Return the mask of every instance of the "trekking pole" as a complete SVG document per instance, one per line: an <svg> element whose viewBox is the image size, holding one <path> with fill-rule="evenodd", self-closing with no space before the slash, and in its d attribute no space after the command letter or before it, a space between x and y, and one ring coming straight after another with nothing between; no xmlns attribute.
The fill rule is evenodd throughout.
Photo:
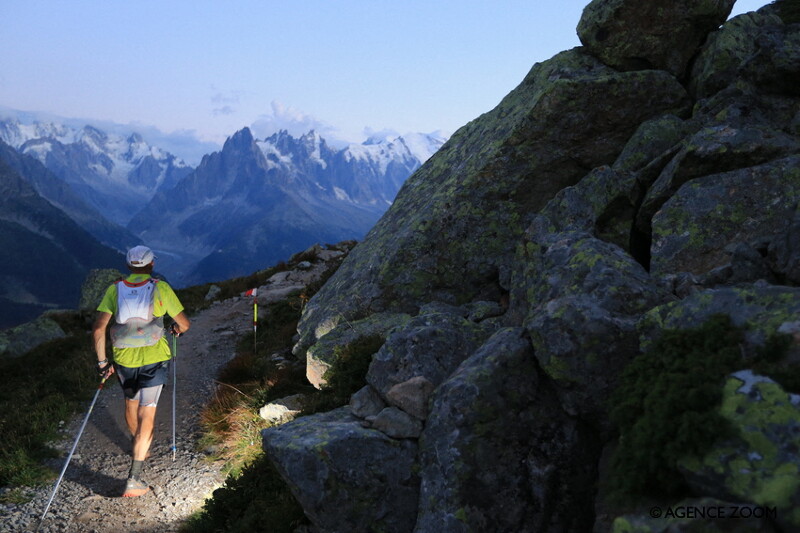
<svg viewBox="0 0 800 533"><path fill-rule="evenodd" d="M177 373L177 335L173 334L173 377L172 400L172 445L173 463L176 459L176 399Z"/></svg>
<svg viewBox="0 0 800 533"><path fill-rule="evenodd" d="M83 432L86 426L100 392L109 376L107 375L102 378L81 426L79 430L71 450L56 482L45 509L40 519L37 531L38 531L52 503L69 464L73 456Z"/></svg>

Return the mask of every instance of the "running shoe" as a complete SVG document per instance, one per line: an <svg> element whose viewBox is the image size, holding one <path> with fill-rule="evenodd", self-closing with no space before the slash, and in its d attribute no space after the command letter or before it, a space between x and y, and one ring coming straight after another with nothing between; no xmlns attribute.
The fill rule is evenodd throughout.
<svg viewBox="0 0 800 533"><path fill-rule="evenodd" d="M125 491L122 496L125 497L136 497L141 496L147 493L150 489L148 485L142 481L138 479L134 478L128 478L126 485Z"/></svg>

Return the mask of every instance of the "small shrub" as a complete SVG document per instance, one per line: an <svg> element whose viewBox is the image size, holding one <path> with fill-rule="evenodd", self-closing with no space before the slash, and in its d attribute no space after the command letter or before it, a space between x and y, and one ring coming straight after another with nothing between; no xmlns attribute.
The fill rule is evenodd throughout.
<svg viewBox="0 0 800 533"><path fill-rule="evenodd" d="M366 376L373 356L383 345L385 341L384 337L379 335L362 337L347 345L335 348L335 361L322 378L327 381L321 395L321 400L316 407L316 411L336 408L348 403L351 395L366 385Z"/></svg>
<svg viewBox="0 0 800 533"><path fill-rule="evenodd" d="M788 361L786 356L794 341L792 335L777 333L768 338L765 344L758 352L751 366L757 374L768 376L781 385L787 392L800 394L800 365L795 362Z"/></svg>
<svg viewBox="0 0 800 533"><path fill-rule="evenodd" d="M716 440L732 434L731 425L718 413L725 377L742 363L740 345L743 339L742 331L732 326L728 316L714 316L698 329L665 331L648 352L635 358L623 371L620 385L612 396L610 415L620 434L619 444L612 462L613 473L612 490L620 497L643 496L682 496L687 489L677 467L678 460L688 455L704 455Z"/></svg>

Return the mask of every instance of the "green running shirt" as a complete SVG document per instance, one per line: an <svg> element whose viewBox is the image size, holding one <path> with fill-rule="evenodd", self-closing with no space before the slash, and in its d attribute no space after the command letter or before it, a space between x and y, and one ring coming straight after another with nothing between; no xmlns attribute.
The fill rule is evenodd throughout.
<svg viewBox="0 0 800 533"><path fill-rule="evenodd" d="M166 338L162 337L155 345L136 348L120 348L112 347L115 363L127 367L134 368L171 359L171 352ZM173 317L182 312L184 308L172 288L165 281L158 281L154 306L154 316L158 317L166 314ZM96 311L115 314L117 310L117 287L114 283L106 291ZM150 278L150 274L131 274L125 279L130 283L140 283Z"/></svg>

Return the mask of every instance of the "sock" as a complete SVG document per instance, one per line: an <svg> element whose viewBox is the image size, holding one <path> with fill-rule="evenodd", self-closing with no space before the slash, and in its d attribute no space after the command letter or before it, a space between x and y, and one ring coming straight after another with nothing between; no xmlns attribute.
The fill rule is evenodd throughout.
<svg viewBox="0 0 800 533"><path fill-rule="evenodd" d="M144 461L133 460L131 466L129 474L129 478L139 479L141 475L143 469Z"/></svg>

